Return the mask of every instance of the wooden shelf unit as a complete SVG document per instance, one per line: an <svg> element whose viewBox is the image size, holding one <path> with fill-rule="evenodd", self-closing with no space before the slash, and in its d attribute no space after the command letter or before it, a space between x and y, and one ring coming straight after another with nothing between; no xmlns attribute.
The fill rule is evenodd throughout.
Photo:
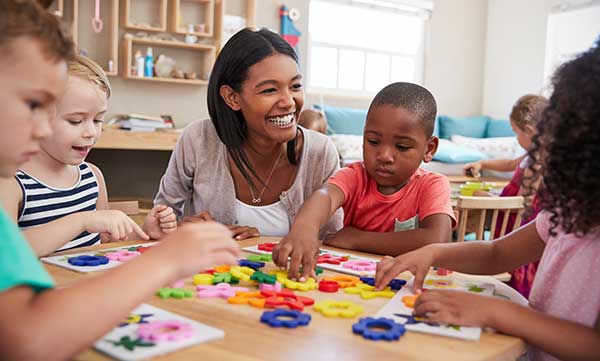
<svg viewBox="0 0 600 361"><path fill-rule="evenodd" d="M183 84L194 85L204 85L208 84L208 80L196 79L182 79L154 77L140 77L132 75L133 45L144 45L159 48L175 48L196 51L204 53L202 69L197 69L197 74L208 74L215 60L216 52L216 47L212 45L198 44L188 44L183 42L130 37L124 39L124 60L125 64L123 76L126 79L163 83ZM154 56L159 56L156 52Z"/></svg>
<svg viewBox="0 0 600 361"><path fill-rule="evenodd" d="M131 23L130 19L131 9L131 2L136 0L125 0L124 19L125 28L131 30L145 31L156 32L167 32L167 0L160 0L159 7L159 19L160 25L157 27L148 26L148 27L138 25Z"/></svg>
<svg viewBox="0 0 600 361"><path fill-rule="evenodd" d="M172 0L173 8L172 8L170 25L171 32L178 34L192 34L201 37L212 37L215 31L214 21L215 7L215 0ZM203 8L204 19L202 19L206 28L204 32L199 32L195 31L191 33L187 33L186 24L181 24L182 17L181 4L183 3L193 3ZM193 24L197 26L201 24Z"/></svg>
<svg viewBox="0 0 600 361"><path fill-rule="evenodd" d="M214 37L215 41L215 46L220 50L224 44L222 44L223 40L223 19L225 15L225 2L230 0L215 0L215 30L216 28ZM246 27L255 27L256 7L256 0L236 0L241 1L246 3L246 11L245 15L246 23Z"/></svg>
<svg viewBox="0 0 600 361"><path fill-rule="evenodd" d="M108 76L118 76L118 61L119 57L118 52L119 26L119 0L108 0L110 3L110 23L104 22L103 32L108 28L109 34L109 58L112 62L112 70L108 68L107 64L102 64L95 59L91 59L98 62ZM72 38L77 47L80 48L79 39L79 0L72 0L72 20L71 28ZM106 14L101 19L106 20ZM57 0L61 3L62 3L62 0Z"/></svg>
<svg viewBox="0 0 600 361"><path fill-rule="evenodd" d="M101 136L93 148L96 149L109 149L132 150L145 150L168 151L172 151L179 137L180 133L174 130L166 131L140 132L135 132L107 127L105 127Z"/></svg>

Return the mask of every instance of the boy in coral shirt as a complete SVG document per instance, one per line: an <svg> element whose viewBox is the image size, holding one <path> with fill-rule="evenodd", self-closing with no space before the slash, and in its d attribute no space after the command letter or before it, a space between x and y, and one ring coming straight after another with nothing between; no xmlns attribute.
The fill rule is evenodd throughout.
<svg viewBox="0 0 600 361"><path fill-rule="evenodd" d="M450 203L450 188L448 180L444 176L418 168L422 162L431 162L438 145L438 138L432 135L437 108L436 103L431 93L421 86L409 83L393 83L380 91L370 105L364 131L363 154L364 161L355 163L339 171L304 203L295 219L290 232L274 250L273 259L280 266L287 267L287 258L291 256L290 275L298 275L299 264L303 265L302 279L311 276L319 245L318 234L319 230L340 206L344 211L344 228L337 233L329 236L324 243L337 247L380 254L397 255L416 249L428 244L447 241L456 222Z"/></svg>

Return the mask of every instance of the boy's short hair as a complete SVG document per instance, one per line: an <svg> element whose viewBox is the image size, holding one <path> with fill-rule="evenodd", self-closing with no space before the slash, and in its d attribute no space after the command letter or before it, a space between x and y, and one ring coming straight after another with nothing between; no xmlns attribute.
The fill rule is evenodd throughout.
<svg viewBox="0 0 600 361"><path fill-rule="evenodd" d="M69 76L75 76L90 81L96 85L107 94L107 98L110 98L111 92L111 87L110 82L105 72L97 63L85 56L81 55L76 55L74 59L68 62L68 72Z"/></svg>
<svg viewBox="0 0 600 361"><path fill-rule="evenodd" d="M528 94L518 99L514 105L510 114L510 120L514 122L520 129L525 129L525 125L535 126L541 118L544 111L549 105L548 99L540 95Z"/></svg>
<svg viewBox="0 0 600 361"><path fill-rule="evenodd" d="M420 118L423 127L428 138L433 134L437 109L437 104L432 94L425 88L416 84L404 82L397 82L389 85L380 90L371 103L369 110L375 107L383 105L390 105L403 108L411 112Z"/></svg>
<svg viewBox="0 0 600 361"><path fill-rule="evenodd" d="M318 110L312 109L305 109L301 111L299 118L298 124L308 129L312 129L316 126L326 132L327 126L327 120L323 112Z"/></svg>
<svg viewBox="0 0 600 361"><path fill-rule="evenodd" d="M56 61L73 59L74 55L74 45L72 41L61 28L61 24L56 16L50 13L34 0L2 0L0 3L0 48L9 46L12 40L22 36L32 38L39 41L42 46L43 53L51 59Z"/></svg>

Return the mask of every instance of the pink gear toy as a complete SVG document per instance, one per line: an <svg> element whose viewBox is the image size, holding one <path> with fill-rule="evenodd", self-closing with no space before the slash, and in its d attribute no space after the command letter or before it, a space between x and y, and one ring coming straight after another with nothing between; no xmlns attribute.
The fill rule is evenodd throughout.
<svg viewBox="0 0 600 361"><path fill-rule="evenodd" d="M249 290L243 287L233 287L227 283L220 283L216 285L197 285L197 296L200 298L216 298L214 297L229 298L235 296L237 292L248 292Z"/></svg>
<svg viewBox="0 0 600 361"><path fill-rule="evenodd" d="M132 251L124 250L122 251L109 252L104 255L109 259L109 260L114 261L126 262L140 255L141 253L136 251Z"/></svg>
<svg viewBox="0 0 600 361"><path fill-rule="evenodd" d="M282 287L281 283L277 282L273 285L265 283L260 284L259 289L260 291L264 291L281 292L282 288Z"/></svg>
<svg viewBox="0 0 600 361"><path fill-rule="evenodd" d="M195 331L191 325L187 323L175 320L169 321L155 321L143 324L138 327L137 333L139 338L145 341L155 342L168 341L180 341L192 337L195 333Z"/></svg>
<svg viewBox="0 0 600 361"><path fill-rule="evenodd" d="M375 271L377 266L375 262L369 261L350 261L343 263L342 267L358 271Z"/></svg>

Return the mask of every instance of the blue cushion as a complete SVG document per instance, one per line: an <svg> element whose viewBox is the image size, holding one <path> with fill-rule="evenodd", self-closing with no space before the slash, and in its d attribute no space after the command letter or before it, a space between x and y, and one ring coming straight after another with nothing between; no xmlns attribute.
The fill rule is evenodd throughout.
<svg viewBox="0 0 600 361"><path fill-rule="evenodd" d="M481 138L485 137L486 130L489 117L485 116L471 117L455 118L447 116L439 116L440 134L440 138L449 139L455 134L474 138Z"/></svg>
<svg viewBox="0 0 600 361"><path fill-rule="evenodd" d="M367 109L358 109L324 106L324 110L328 125L327 130L327 134L347 134L362 135L366 120Z"/></svg>
<svg viewBox="0 0 600 361"><path fill-rule="evenodd" d="M473 162L488 158L485 154L477 150L463 146L457 145L449 141L444 139L440 139L439 146L433 160L439 161L447 163L464 163Z"/></svg>
<svg viewBox="0 0 600 361"><path fill-rule="evenodd" d="M497 137L505 137L516 136L511 126L510 121L502 119L490 119L487 125L485 136L486 138Z"/></svg>
<svg viewBox="0 0 600 361"><path fill-rule="evenodd" d="M434 125L434 130L432 135L438 137L440 137L440 116L436 116L436 117Z"/></svg>

